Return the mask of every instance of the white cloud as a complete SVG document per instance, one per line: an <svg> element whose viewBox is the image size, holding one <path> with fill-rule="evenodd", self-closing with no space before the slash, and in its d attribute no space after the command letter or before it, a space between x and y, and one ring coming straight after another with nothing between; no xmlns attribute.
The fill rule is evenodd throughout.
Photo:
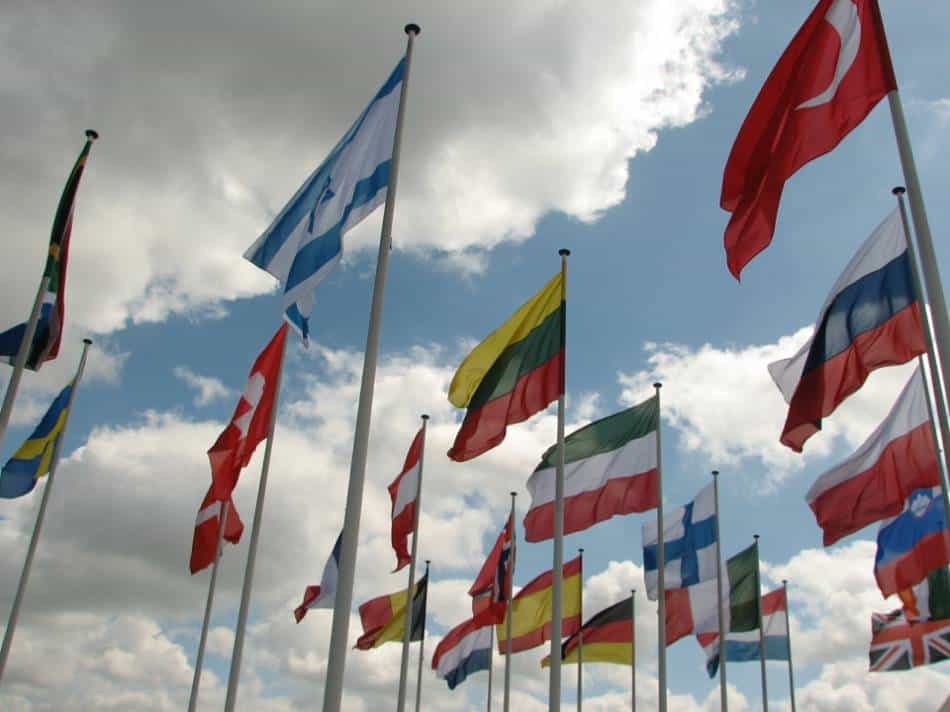
<svg viewBox="0 0 950 712"><path fill-rule="evenodd" d="M195 406L204 406L218 399L225 398L231 394L231 390L226 387L221 380L213 377L200 375L185 366L177 366L172 370L175 376L197 392L193 401Z"/></svg>

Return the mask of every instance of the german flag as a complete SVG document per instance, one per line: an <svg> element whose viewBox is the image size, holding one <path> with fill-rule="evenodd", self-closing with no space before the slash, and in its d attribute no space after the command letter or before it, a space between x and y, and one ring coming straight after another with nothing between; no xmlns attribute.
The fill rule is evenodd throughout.
<svg viewBox="0 0 950 712"><path fill-rule="evenodd" d="M512 628L511 652L515 653L537 647L550 640L552 611L553 571L549 570L536 578L519 591L511 602ZM571 636L580 629L581 588L582 582L580 556L562 565L562 636ZM503 654L507 650L506 619L495 627L499 653Z"/></svg>
<svg viewBox="0 0 950 712"><path fill-rule="evenodd" d="M475 348L460 365L450 386L449 401L457 407L468 410L448 456L457 461L468 461L504 441L507 425L522 422L541 410L564 393L565 307L563 273L558 273L544 288L517 310L513 316Z"/></svg>
<svg viewBox="0 0 950 712"><path fill-rule="evenodd" d="M628 665L632 664L632 645L633 637L631 596L601 611L588 620L578 632L568 638L562 645L562 663L577 663L579 643L583 639L583 663L601 662ZM541 667L548 667L551 659L547 656L542 660Z"/></svg>
<svg viewBox="0 0 950 712"><path fill-rule="evenodd" d="M373 649L387 642L402 642L405 629L405 613L408 593L404 590L376 598L362 604L359 608L364 634L358 639L356 647L361 650ZM422 641L424 633L427 592L427 575L424 575L413 588L410 641Z"/></svg>

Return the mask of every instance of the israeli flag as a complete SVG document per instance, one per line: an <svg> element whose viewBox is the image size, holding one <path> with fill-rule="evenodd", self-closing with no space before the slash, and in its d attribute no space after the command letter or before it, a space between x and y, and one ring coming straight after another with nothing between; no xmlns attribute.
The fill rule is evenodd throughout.
<svg viewBox="0 0 950 712"><path fill-rule="evenodd" d="M284 305L288 322L307 340L315 287L342 257L342 236L386 200L398 110L406 62L403 58L366 108L323 162L305 182L268 228L244 254L246 259L275 277L284 285Z"/></svg>

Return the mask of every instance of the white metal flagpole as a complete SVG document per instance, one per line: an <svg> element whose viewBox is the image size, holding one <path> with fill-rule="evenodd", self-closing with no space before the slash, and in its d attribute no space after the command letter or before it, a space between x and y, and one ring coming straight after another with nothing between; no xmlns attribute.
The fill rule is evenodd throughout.
<svg viewBox="0 0 950 712"><path fill-rule="evenodd" d="M274 436L287 342L285 337L283 344L276 382L268 432L261 473L249 546L238 619L236 627L224 711L232 712L235 707L241 668L243 645L250 602L258 541L262 521L264 501Z"/></svg>
<svg viewBox="0 0 950 712"><path fill-rule="evenodd" d="M768 712L768 701L766 667L766 655L764 635L764 622L762 614L761 601L761 587L759 571L759 551L758 544L759 534L753 534L755 545L755 580L756 600L759 622L759 654L761 666L762 708L764 712Z"/></svg>
<svg viewBox="0 0 950 712"><path fill-rule="evenodd" d="M503 712L509 712L510 708L511 655L512 619L513 579L515 566L516 546L516 535L514 523L515 515L515 500L517 492L510 492L511 499L510 524L511 538L507 579L506 586L506 613L505 617L506 623L505 662L503 703Z"/></svg>
<svg viewBox="0 0 950 712"><path fill-rule="evenodd" d="M63 428L56 441L44 490L26 557L0 651L0 681L4 674L12 643L22 601L31 571L32 565L44 521L46 510L58 465L75 397L84 369L91 340L87 338L83 340L84 345L79 364L73 381L66 408L66 417Z"/></svg>
<svg viewBox="0 0 950 712"><path fill-rule="evenodd" d="M411 550L407 591L407 602L405 610L404 630L397 704L397 712L405 712L410 642L412 629L413 590L415 579L415 572L418 538L418 529L421 507L421 489L422 485L426 430L429 416L422 414L422 441L419 457L413 526L413 537Z"/></svg>
<svg viewBox="0 0 950 712"><path fill-rule="evenodd" d="M631 589L631 631L632 635L631 646L631 712L636 712L636 614L635 599L636 589Z"/></svg>
<svg viewBox="0 0 950 712"><path fill-rule="evenodd" d="M583 630L578 635L578 655L577 678L577 711L581 712L582 708L583 692L583 688L582 684L583 678ZM580 570L580 610L579 614L582 627L584 622L583 611L583 548L579 548Z"/></svg>
<svg viewBox="0 0 950 712"><path fill-rule="evenodd" d="M422 672L423 666L425 634L425 628L426 606L423 610L423 623L422 638L420 642L420 646L418 666L417 676L416 699L415 712L421 712L421 706ZM425 577L428 584L428 580L431 560L426 560L426 570Z"/></svg>
<svg viewBox="0 0 950 712"><path fill-rule="evenodd" d="M654 385L658 409L656 448L658 493L657 506L657 585L658 591L657 600L658 630L658 712L667 712L666 651L666 638L665 621L666 617L665 596L665 545L663 507L661 430L661 420L659 413L661 383L657 382Z"/></svg>
<svg viewBox="0 0 950 712"><path fill-rule="evenodd" d="M791 712L796 712L795 691L790 634L789 602L787 592L787 580L783 579L782 583L785 596L785 607L786 627L788 647L789 684L791 707Z"/></svg>
<svg viewBox="0 0 950 712"><path fill-rule="evenodd" d="M212 609L219 563L222 552L223 537L229 512L229 502L219 503L218 535L213 566L210 579L206 606L196 659L192 685L188 708L189 712L195 712L196 708L205 648Z"/></svg>
<svg viewBox="0 0 950 712"><path fill-rule="evenodd" d="M341 543L338 584L335 597L323 707L324 712L339 712L341 706L347 648L347 642L354 581L365 472L379 342L383 303L391 241L404 115L409 85L413 43L420 30L418 25L411 23L403 28L408 37L402 89L399 102L389 180L385 204L362 375Z"/></svg>
<svg viewBox="0 0 950 712"><path fill-rule="evenodd" d="M720 521L718 487L718 470L712 470L713 483L714 487L716 555L717 569L718 626L719 632L719 665L721 708L722 712L727 712L728 708L727 695L726 661L726 637L727 633L723 613L722 565L720 537Z"/></svg>
<svg viewBox="0 0 950 712"><path fill-rule="evenodd" d="M494 639L494 625L490 626L489 625L490 631L489 661L487 691L487 702L486 711L491 712L492 702L492 680L493 676L492 671L493 667Z"/></svg>

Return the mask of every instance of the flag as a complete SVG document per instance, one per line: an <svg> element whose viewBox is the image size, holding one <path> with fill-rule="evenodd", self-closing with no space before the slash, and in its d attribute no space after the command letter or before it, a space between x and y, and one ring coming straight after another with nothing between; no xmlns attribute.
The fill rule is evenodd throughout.
<svg viewBox="0 0 950 712"><path fill-rule="evenodd" d="M643 403L592 423L571 434L565 439L564 502L564 535L583 530L614 516L650 510L657 506L658 482L656 437L659 423L659 402L656 396ZM526 484L533 500L524 520L526 541L534 542L552 538L554 529L556 462L558 447L554 445L549 448Z"/></svg>
<svg viewBox="0 0 950 712"><path fill-rule="evenodd" d="M65 290L69 247L76 197L79 185L92 144L98 137L97 132L89 130L86 134L87 140L77 159L69 176L59 202L53 224L43 278L49 278L42 299L41 308L25 367L38 371L43 362L55 359L58 355L65 318ZM14 326L0 335L0 358L13 364L27 329L27 323Z"/></svg>
<svg viewBox="0 0 950 712"><path fill-rule="evenodd" d="M322 575L320 584L306 587L302 603L294 611L295 620L298 624L305 616L308 610L318 608L333 609L338 577L340 552L342 537L342 531L336 541L330 556L325 565Z"/></svg>
<svg viewBox="0 0 950 712"><path fill-rule="evenodd" d="M747 631L757 629L759 625L757 598L759 587L756 572L758 552L756 545L752 545L727 561L723 571L723 589L722 608L726 631ZM686 635L718 632L719 626L717 611L717 581L714 577L693 586L666 591L666 644L670 645Z"/></svg>
<svg viewBox="0 0 950 712"><path fill-rule="evenodd" d="M903 610L907 619L912 622L935 619L950 619L950 569L945 565L929 572L925 579L911 588L903 590L898 593L903 605Z"/></svg>
<svg viewBox="0 0 950 712"><path fill-rule="evenodd" d="M413 531L416 513L416 495L419 483L420 471L420 462L423 445L424 432L421 428L416 435L407 454L402 471L388 487L392 503L392 517L391 540L397 559L397 565L394 571L400 570L411 561L407 543L408 537Z"/></svg>
<svg viewBox="0 0 950 712"><path fill-rule="evenodd" d="M921 322L919 301L914 289L906 239L899 212L895 210L874 232L857 252L835 284L818 317L813 336L794 357L769 364L769 372L790 406L780 441L799 453L805 441L822 428L822 418L829 415L850 395L859 389L872 371L885 366L901 364L924 352L926 347Z"/></svg>
<svg viewBox="0 0 950 712"><path fill-rule="evenodd" d="M946 566L950 561L950 540L941 487L916 489L907 499L902 513L881 523L877 538L877 551L875 559L875 576L880 590L885 597L911 587L925 580L930 571Z"/></svg>
<svg viewBox="0 0 950 712"><path fill-rule="evenodd" d="M588 620L579 631L567 638L562 645L562 663L578 663L580 642L583 641L583 664L598 662L631 665L633 661L632 650L633 636L632 613L632 601L629 597L599 612ZM542 667L548 667L550 663L550 656L545 656L541 663Z"/></svg>
<svg viewBox="0 0 950 712"><path fill-rule="evenodd" d="M456 407L468 409L448 456L457 461L470 460L504 441L507 425L521 422L540 411L564 393L565 306L562 274L558 273L555 277L471 352L460 365L450 385L449 400Z"/></svg>
<svg viewBox="0 0 950 712"><path fill-rule="evenodd" d="M450 690L455 688L471 674L475 672L489 669L491 665L491 627L482 626L473 618L460 624L448 632L436 648L431 665L437 672L437 676L446 681Z"/></svg>
<svg viewBox="0 0 950 712"><path fill-rule="evenodd" d="M266 230L244 254L245 258L283 283L285 317L307 340L309 333L309 320L315 287L340 260L343 249L342 236L385 201L389 182L398 109L404 80L405 62L403 57L369 104L320 165L307 179Z"/></svg>
<svg viewBox="0 0 950 712"><path fill-rule="evenodd" d="M48 473L59 441L68 418L70 397L74 387L72 380L56 397L41 420L32 433L4 466L0 475L0 498L14 498L22 496L32 491L38 479Z"/></svg>
<svg viewBox="0 0 950 712"><path fill-rule="evenodd" d="M405 630L405 609L407 602L407 592L404 590L370 600L359 607L359 611L364 633L358 640L356 647L361 650L373 649L387 642L402 642ZM420 641L423 637L427 592L428 575L426 574L413 586L410 641Z"/></svg>
<svg viewBox="0 0 950 712"><path fill-rule="evenodd" d="M857 126L888 92L897 89L877 0L821 0L774 67L744 121L725 166L720 205L732 214L724 238L728 269L737 279L745 265L771 242L784 183L805 164L835 148L846 135Z"/></svg>
<svg viewBox="0 0 950 712"><path fill-rule="evenodd" d="M491 608L480 620L498 624L503 620L507 604L507 594L509 583L513 574L515 553L514 548L513 523L510 517L496 541L486 560L469 590L469 594L472 598L473 615L478 616Z"/></svg>
<svg viewBox="0 0 950 712"><path fill-rule="evenodd" d="M944 619L915 622L908 622L903 610L898 609L890 613L872 613L871 621L872 635L869 653L869 671L874 672L905 670L915 667L937 663L950 658L950 620Z"/></svg>
<svg viewBox="0 0 950 712"><path fill-rule="evenodd" d="M886 418L862 445L845 461L821 475L811 487L805 497L824 533L823 543L828 546L874 522L898 514L910 493L919 488L937 486L942 478L934 444L923 376L919 367L908 381Z"/></svg>
<svg viewBox="0 0 950 712"><path fill-rule="evenodd" d="M241 469L248 464L256 447L268 434L288 325L284 324L277 331L272 339L254 362L244 392L238 402L229 424L208 451L212 473L213 487L216 498L223 501L230 497L238 479Z"/></svg>
<svg viewBox="0 0 950 712"><path fill-rule="evenodd" d="M715 496L713 485L711 484L701 490L694 500L674 510L664 517L665 588L669 590L691 586L711 578L715 579L717 570ZM656 600L658 592L658 539L656 520L643 523L642 532L644 551L644 571L647 594L650 600Z"/></svg>
<svg viewBox="0 0 950 712"><path fill-rule="evenodd" d="M200 507L196 518L190 562L190 572L194 574L210 565L214 562L218 545L220 514L224 504L213 497L213 488L210 487ZM243 532L244 526L232 500L228 499L228 512L223 539L233 544L237 544Z"/></svg>
<svg viewBox="0 0 950 712"><path fill-rule="evenodd" d="M549 570L537 577L519 591L512 601L511 611L506 613L506 619L495 627L499 653L504 653L507 648L506 620L508 615L512 615L512 630L511 651L515 653L539 646L550 640L551 617L552 613L553 571ZM570 636L580 628L581 590L581 558L577 557L562 566L562 636Z"/></svg>
<svg viewBox="0 0 950 712"><path fill-rule="evenodd" d="M784 589L778 589L762 596L761 603L764 631L765 660L789 661L789 637L786 616L787 603ZM758 627L750 631L728 633L726 637L726 661L731 662L744 662L760 660L760 636ZM710 677L715 677L719 666L719 633L701 633L697 638L707 657L707 671Z"/></svg>

